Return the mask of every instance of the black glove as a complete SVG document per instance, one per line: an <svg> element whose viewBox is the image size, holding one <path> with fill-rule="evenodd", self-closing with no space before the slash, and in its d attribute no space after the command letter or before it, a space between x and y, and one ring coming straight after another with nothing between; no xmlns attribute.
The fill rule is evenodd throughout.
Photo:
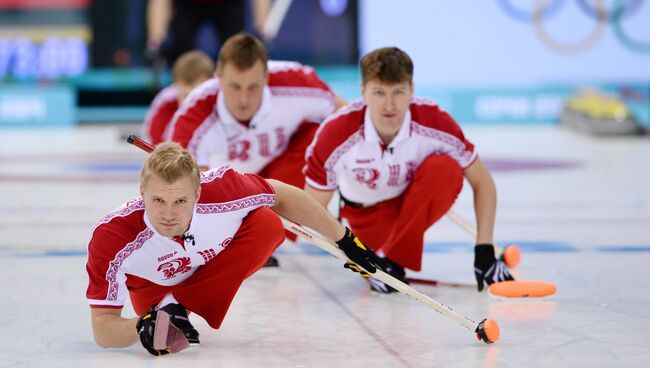
<svg viewBox="0 0 650 368"><path fill-rule="evenodd" d="M350 270L354 272L359 273L360 276L364 278L369 278L371 277L370 273L369 273L365 271L360 267L356 264L348 261L344 264L344 268L350 269Z"/></svg>
<svg viewBox="0 0 650 368"><path fill-rule="evenodd" d="M384 261L373 252L371 248L365 245L354 235L350 229L346 227L346 232L342 239L336 242L338 246L346 255L351 261L366 269L367 273L363 273L357 266L346 263L345 267L359 273L364 277L369 277L368 273L375 273L377 268L386 271L387 266Z"/></svg>
<svg viewBox="0 0 650 368"><path fill-rule="evenodd" d="M484 282L490 285L496 282L515 280L510 274L505 263L495 258L494 247L492 244L479 244L475 246L474 272L477 281L478 291L482 291L484 287Z"/></svg>
<svg viewBox="0 0 650 368"><path fill-rule="evenodd" d="M171 352L177 352L173 350L176 345L172 343L173 346L158 350L154 348L154 340L157 317L158 317L158 310L153 306L150 310L141 315L138 320L136 326L143 347L150 353L157 356L167 354ZM188 343L199 343L199 334L190 323L186 310L181 304L169 304L160 309L169 315L169 322L181 332Z"/></svg>
<svg viewBox="0 0 650 368"><path fill-rule="evenodd" d="M155 327L157 316L157 310L153 308L142 314L138 319L136 325L136 329L139 335L142 346L152 355L157 356L168 354L172 351L168 348L161 350L157 350L153 348L154 340L154 335Z"/></svg>

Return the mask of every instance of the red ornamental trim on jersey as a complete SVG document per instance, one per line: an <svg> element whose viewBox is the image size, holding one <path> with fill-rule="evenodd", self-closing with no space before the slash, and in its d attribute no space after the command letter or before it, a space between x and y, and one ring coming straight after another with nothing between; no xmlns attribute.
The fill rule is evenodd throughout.
<svg viewBox="0 0 650 368"><path fill-rule="evenodd" d="M181 257L162 264L157 268L157 271L162 271L163 275L163 280L168 280L175 277L176 275L188 272L192 270L190 257Z"/></svg>
<svg viewBox="0 0 650 368"><path fill-rule="evenodd" d="M222 203L204 204L197 204L196 209L196 214L207 214L231 212L251 207L256 207L261 205L272 206L275 202L275 196L271 194L262 194L248 197L234 201Z"/></svg>
<svg viewBox="0 0 650 368"><path fill-rule="evenodd" d="M111 212L98 221L97 226L96 224L95 229L100 225L106 223L110 222L113 218L118 217L123 217L128 215L136 211L141 210L145 208L143 198L139 198L132 201L126 203L124 208L118 211Z"/></svg>
<svg viewBox="0 0 650 368"><path fill-rule="evenodd" d="M434 100L429 98L419 97L418 98L417 96L412 98L411 103L414 104L419 105L436 106L436 107L440 108L438 104Z"/></svg>
<svg viewBox="0 0 650 368"><path fill-rule="evenodd" d="M328 158L324 166L327 176L327 188L336 188L337 184L336 176L334 171L334 167L340 158L358 142L362 139L362 131L363 127L362 127L347 139L343 144L336 148L332 154Z"/></svg>
<svg viewBox="0 0 650 368"><path fill-rule="evenodd" d="M434 139L449 145L455 148L461 159L465 161L469 161L474 153L468 151L464 143L459 139L451 134L445 133L441 131L426 127L415 122L412 122L411 126L414 133L423 136Z"/></svg>
<svg viewBox="0 0 650 368"><path fill-rule="evenodd" d="M190 154L195 157L197 156L197 152L198 146L206 132L219 121L218 116L214 115L210 115L195 131L192 136L188 144L187 149ZM215 115L216 113L216 109L214 109Z"/></svg>
<svg viewBox="0 0 650 368"><path fill-rule="evenodd" d="M300 71L306 74L313 73L313 68L307 65L304 65L300 63L295 61L277 60L269 60L267 66L270 74L275 74L288 71Z"/></svg>
<svg viewBox="0 0 650 368"><path fill-rule="evenodd" d="M223 176L227 171L232 169L233 168L229 165L222 165L224 166L220 166L217 170L213 170L208 173L210 174L201 173L201 180L200 180L202 184L207 183L219 178L222 178Z"/></svg>
<svg viewBox="0 0 650 368"><path fill-rule="evenodd" d="M119 285L117 281L117 276L119 269L124 261L126 259L134 252L141 248L146 241L152 237L154 233L151 229L147 228L138 234L135 240L125 246L115 257L110 263L106 275L106 279L109 284L107 300L117 300Z"/></svg>
<svg viewBox="0 0 650 368"><path fill-rule="evenodd" d="M328 123L335 120L339 117L346 114L363 109L365 106L364 100L356 100L341 108L337 111L331 115L326 118L321 124L318 129L314 138L310 144L307 148L305 154L305 158L312 156L314 148L319 139L320 134L327 124Z"/></svg>
<svg viewBox="0 0 650 368"><path fill-rule="evenodd" d="M320 88L296 87L269 87L272 94L278 96L303 97L308 97L323 98L328 99L334 102L334 95L329 91L324 90Z"/></svg>
<svg viewBox="0 0 650 368"><path fill-rule="evenodd" d="M180 106L173 118L171 124L169 124L170 128L170 133L174 131L177 121L179 116L183 115L192 108L196 107L199 101L206 99L212 95L216 95L220 85L219 80L215 79L211 79L202 83L189 94L186 99ZM171 134L169 134L168 138L171 138Z"/></svg>

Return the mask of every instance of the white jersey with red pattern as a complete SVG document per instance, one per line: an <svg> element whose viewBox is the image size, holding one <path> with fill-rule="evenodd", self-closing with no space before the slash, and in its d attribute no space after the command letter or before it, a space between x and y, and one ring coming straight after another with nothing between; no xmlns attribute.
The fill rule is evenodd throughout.
<svg viewBox="0 0 650 368"><path fill-rule="evenodd" d="M161 90L154 98L145 116L145 120L143 130L144 135L150 143L156 145L164 141L169 134L168 130L170 126L173 117L178 108L178 92L176 86L172 84Z"/></svg>
<svg viewBox="0 0 650 368"><path fill-rule="evenodd" d="M458 124L432 101L420 98L414 98L398 133L389 145L385 146L374 127L365 101L361 100L352 103L327 119L319 128L313 141L306 153L306 165L304 170L307 184L317 189L325 191L339 190L342 196L354 202L370 205L401 195L411 182L415 171L426 157L432 154L445 154L456 160L463 169L469 166L476 157L473 144L467 140Z"/></svg>
<svg viewBox="0 0 650 368"><path fill-rule="evenodd" d="M236 120L227 110L219 80L215 79L204 82L191 92L174 117L171 130L171 139L181 144L194 156L200 166L213 167L228 164L241 171L256 173L285 151L292 136L301 124L309 121L320 122L335 110L335 96L327 85L321 81L311 68L294 62L268 61L268 84L264 89L260 108L254 115L247 127Z"/></svg>
<svg viewBox="0 0 650 368"><path fill-rule="evenodd" d="M178 284L190 277L197 269L215 257L229 245L248 213L262 206L272 206L275 200L274 190L265 180L254 174L240 174L227 165L201 174L201 196L195 207L190 226L184 237L168 238L157 233L147 216L143 200L139 198L124 204L100 220L94 230L88 248L87 269L89 280L86 296L89 305L97 307L122 307L127 294L130 276L144 279L159 285L169 286Z"/></svg>

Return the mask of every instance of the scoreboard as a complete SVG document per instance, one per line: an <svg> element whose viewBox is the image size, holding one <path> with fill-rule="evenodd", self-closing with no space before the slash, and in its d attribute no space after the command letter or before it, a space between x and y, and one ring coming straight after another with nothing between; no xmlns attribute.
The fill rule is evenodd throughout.
<svg viewBox="0 0 650 368"><path fill-rule="evenodd" d="M75 77L85 72L89 65L89 47L92 37L87 18L87 11L90 0L0 0L0 80L11 79L28 79L49 80L64 77Z"/></svg>

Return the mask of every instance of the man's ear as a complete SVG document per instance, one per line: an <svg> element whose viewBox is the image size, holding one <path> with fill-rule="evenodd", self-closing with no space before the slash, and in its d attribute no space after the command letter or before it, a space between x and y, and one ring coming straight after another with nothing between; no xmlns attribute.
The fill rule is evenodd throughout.
<svg viewBox="0 0 650 368"><path fill-rule="evenodd" d="M217 78L221 78L222 74L222 67L220 63L217 63L217 66L215 71L215 75Z"/></svg>

